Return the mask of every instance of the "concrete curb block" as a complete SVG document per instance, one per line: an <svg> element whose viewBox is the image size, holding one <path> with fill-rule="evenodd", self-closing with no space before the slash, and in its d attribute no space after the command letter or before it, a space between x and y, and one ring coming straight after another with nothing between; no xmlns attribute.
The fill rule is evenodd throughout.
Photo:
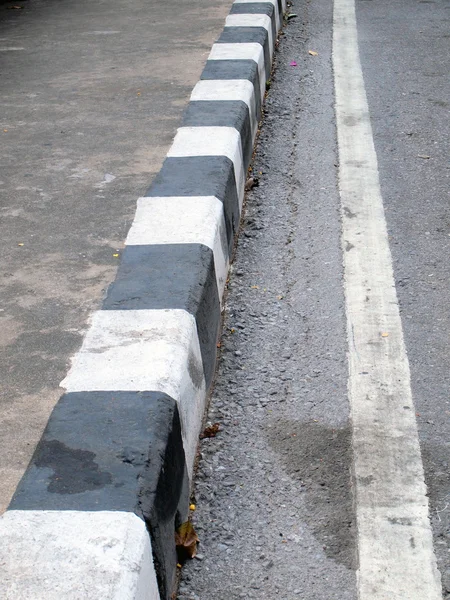
<svg viewBox="0 0 450 600"><path fill-rule="evenodd" d="M194 88L181 125L162 167L144 198L138 199L136 216L129 232L116 279L110 287L101 309L93 314L89 330L62 386L67 390L57 404L30 463L5 514L0 520L1 599L111 599L168 600L173 592L176 573L175 528L187 518L190 485L208 389L213 377L220 324L221 302L243 202L245 181L259 122L277 34L285 7L285 0L235 0L219 40L213 46L200 80Z"/></svg>

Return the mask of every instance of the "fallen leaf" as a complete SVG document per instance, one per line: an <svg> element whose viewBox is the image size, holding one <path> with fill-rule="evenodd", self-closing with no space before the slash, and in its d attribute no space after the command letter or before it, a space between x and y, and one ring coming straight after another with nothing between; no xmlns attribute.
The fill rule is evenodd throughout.
<svg viewBox="0 0 450 600"><path fill-rule="evenodd" d="M318 52L317 52L313 50L309 50L308 53L312 56L318 56Z"/></svg>
<svg viewBox="0 0 450 600"><path fill-rule="evenodd" d="M190 504L189 509L193 511L197 510L196 509L196 505L194 504Z"/></svg>
<svg viewBox="0 0 450 600"><path fill-rule="evenodd" d="M114 253L116 254L111 255L116 258L120 256L119 255L118 253Z"/></svg>
<svg viewBox="0 0 450 600"><path fill-rule="evenodd" d="M214 423L213 425L209 426L204 429L203 433L200 434L200 439L209 438L215 437L218 432L219 432L220 428L220 424L218 423Z"/></svg>
<svg viewBox="0 0 450 600"><path fill-rule="evenodd" d="M251 286L251 289L259 289L259 286L258 285L255 285Z"/></svg>
<svg viewBox="0 0 450 600"><path fill-rule="evenodd" d="M18 246L24 246L24 243L18 243Z"/></svg>
<svg viewBox="0 0 450 600"><path fill-rule="evenodd" d="M257 187L259 184L259 179L256 177L249 177L251 178L247 179L245 186L245 190L248 191L252 189L253 187Z"/></svg>
<svg viewBox="0 0 450 600"><path fill-rule="evenodd" d="M428 159L432 158L428 155L424 155L421 154L417 155L419 158L426 159Z"/></svg>
<svg viewBox="0 0 450 600"><path fill-rule="evenodd" d="M290 66L297 66L297 62L295 61L291 61L290 64Z"/></svg>
<svg viewBox="0 0 450 600"><path fill-rule="evenodd" d="M384 337L388 337L389 335L389 333L385 332L381 333L381 336Z"/></svg>
<svg viewBox="0 0 450 600"><path fill-rule="evenodd" d="M296 18L298 15L294 13L290 13L292 14L289 14L287 18L289 19L287 20L293 19L291 18Z"/></svg>
<svg viewBox="0 0 450 600"><path fill-rule="evenodd" d="M175 537L176 549L179 563L183 563L187 558L194 558L197 552L197 544L199 539L191 522L187 521L178 528L175 533Z"/></svg>

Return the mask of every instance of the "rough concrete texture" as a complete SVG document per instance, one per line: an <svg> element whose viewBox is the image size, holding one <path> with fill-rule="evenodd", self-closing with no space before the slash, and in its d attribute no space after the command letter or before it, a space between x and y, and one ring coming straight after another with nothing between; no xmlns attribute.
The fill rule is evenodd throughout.
<svg viewBox="0 0 450 600"><path fill-rule="evenodd" d="M166 395L153 392L102 392L66 393L57 404L30 464L13 497L8 510L19 511L16 516L16 538L12 529L8 529L9 516L4 529L14 545L26 525L20 524L20 514L28 524L28 511L77 511L81 513L113 511L136 514L146 522L151 533L151 543L161 598L169 597L173 589L177 562L173 532L187 518L189 494L189 481L183 447L179 414L176 402ZM42 536L42 541L48 552L59 537L64 539L68 552L70 535L62 529L64 523L55 516L54 530L46 529L47 541ZM15 584L10 582L9 593L28 579L13 567L13 573L18 576ZM8 547L8 552L23 552L23 542L18 548ZM99 568L97 585L102 585L103 573ZM33 585L28 593L45 592ZM34 544L28 540L29 553L34 553ZM96 525L94 516L85 521ZM111 518L111 528L115 526L114 512ZM125 535L124 552L129 552ZM46 522L51 524L51 515Z"/></svg>
<svg viewBox="0 0 450 600"><path fill-rule="evenodd" d="M60 600L64 598L71 600L107 598L113 600L132 598L136 600L159 600L151 554L151 547L145 523L133 513L115 512L39 511L8 511L0 521L0 533L2 540L0 551L0 566L2 574L0 585L0 599L5 600ZM55 535L55 531L63 531L65 535Z"/></svg>
<svg viewBox="0 0 450 600"><path fill-rule="evenodd" d="M61 392L57 387L67 372L68 360L80 346L88 317L100 304L108 284L113 281L124 239L134 213L137 197L142 196L162 163L214 41L220 35L232 1L125 1L111 0L64 2L36 0L0 3L0 47L2 82L0 217L0 250L2 258L0 273L0 334L2 398L0 402L2 451L0 457L0 513L6 507Z"/></svg>
<svg viewBox="0 0 450 600"><path fill-rule="evenodd" d="M351 456L346 385L347 370L340 241L339 206L335 174L336 155L330 54L331 32L331 6L326 2L302 4L291 9L300 16L290 21L280 47L266 107L266 114L253 169L261 183L248 194L246 213L230 280L217 378L208 419L222 426L217 438L203 439L194 496L193 521L200 538L199 559L184 565L178 597L184 599L284 598L354 600L356 596L354 521L350 483ZM309 48L318 51L322 59L308 55ZM294 59L298 67L289 66Z"/></svg>

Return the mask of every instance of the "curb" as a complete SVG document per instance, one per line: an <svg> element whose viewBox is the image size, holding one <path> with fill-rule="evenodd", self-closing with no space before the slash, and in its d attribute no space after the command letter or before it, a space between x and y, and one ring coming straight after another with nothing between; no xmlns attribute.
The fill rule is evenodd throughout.
<svg viewBox="0 0 450 600"><path fill-rule="evenodd" d="M169 600L174 589L176 573L175 528L187 519L190 484L208 391L214 374L217 342L221 320L221 302L242 208L246 176L258 127L277 34L281 26L286 0L235 0L221 35L212 48L199 82L194 88L181 125L164 162L145 197L138 199L135 218L127 237L118 272L100 309L92 317L90 327L62 385L66 390L55 407L31 461L0 524L1 599L104 599Z"/></svg>

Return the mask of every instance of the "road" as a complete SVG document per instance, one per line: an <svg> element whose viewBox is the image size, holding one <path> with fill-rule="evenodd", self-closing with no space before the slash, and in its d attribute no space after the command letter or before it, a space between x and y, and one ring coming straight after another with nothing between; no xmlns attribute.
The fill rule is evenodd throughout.
<svg viewBox="0 0 450 600"><path fill-rule="evenodd" d="M219 362L208 418L221 426L217 437L203 439L193 499L193 521L201 541L198 557L182 569L179 600L256 598L318 600L433 600L450 598L449 372L450 368L448 299L450 230L448 187L449 0L356 0L356 24L350 0L295 0L281 40L254 165L260 184L249 192L244 221L229 282ZM0 513L5 509L61 392L59 385L114 274L136 203L159 168L214 40L218 37L232 2L153 2L18 0L0 4L0 53L2 84L0 239L2 258L0 285L1 410ZM355 52L356 32L359 40L359 60Z"/></svg>
<svg viewBox="0 0 450 600"><path fill-rule="evenodd" d="M121 249L134 214L137 198L143 195L161 165L214 40L219 36L232 2L221 0L150 2L125 0L76 1L29 0L0 3L1 126L0 249L2 260L0 275L0 378L1 382L0 417L0 513L5 510L46 424L49 414L63 390L58 386L67 373L71 357L79 347L90 315L98 308L108 286L114 278Z"/></svg>
<svg viewBox="0 0 450 600"><path fill-rule="evenodd" d="M290 20L282 37L254 166L261 183L248 194L247 210L230 279L217 381L211 400L208 422L221 424L218 436L202 440L192 519L200 539L199 558L184 565L178 600L249 598L320 600L432 600L441 597L450 599L449 378L450 368L449 277L450 219L448 189L449 38L450 4L444 1L355 1L361 70L353 54L348 1L334 0L335 27L332 2L295 0L291 11L299 16ZM425 510L428 498L431 527ZM385 215L376 202L382 198Z"/></svg>

